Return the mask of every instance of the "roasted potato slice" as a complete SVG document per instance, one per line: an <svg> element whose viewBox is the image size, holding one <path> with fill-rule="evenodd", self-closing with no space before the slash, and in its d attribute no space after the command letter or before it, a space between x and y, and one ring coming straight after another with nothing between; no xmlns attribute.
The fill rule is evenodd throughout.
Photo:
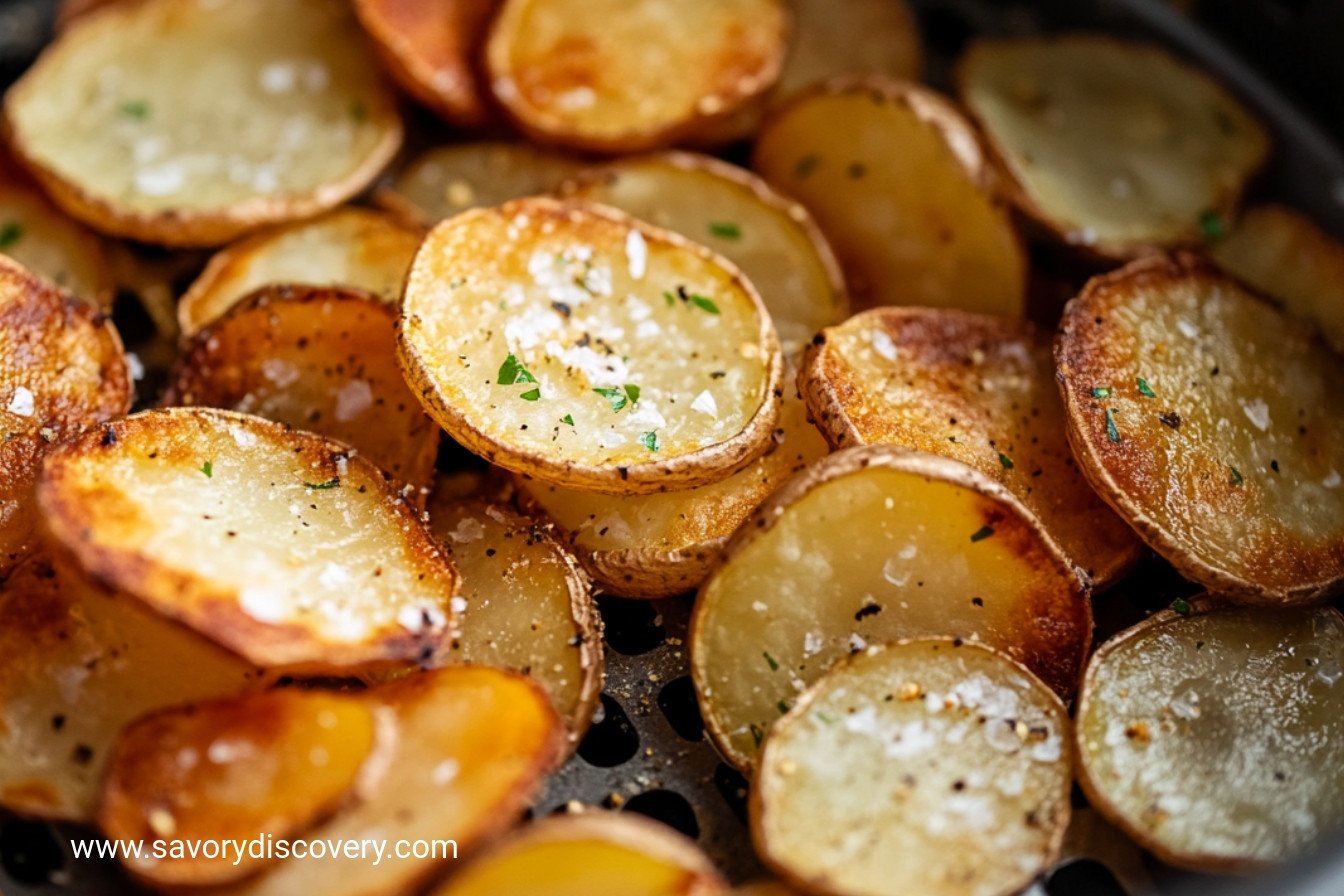
<svg viewBox="0 0 1344 896"><path fill-rule="evenodd" d="M1224 238L1214 241L1209 251L1212 258L1225 270L1262 292L1284 303L1289 312L1314 322L1335 351L1344 353L1344 245L1323 231L1307 217L1285 206L1270 204L1252 207L1236 221Z"/></svg>
<svg viewBox="0 0 1344 896"><path fill-rule="evenodd" d="M843 74L858 71L878 73L902 80L917 81L921 76L922 54L918 23L906 0L846 0L838 4L833 0L789 0L795 21L792 44L775 91L775 97L786 98L806 88Z"/></svg>
<svg viewBox="0 0 1344 896"><path fill-rule="evenodd" d="M53 441L71 436L84 428L128 411L133 389L126 357L115 329L98 309L57 289L53 284L0 255L0 579L33 544L38 520L32 494L41 459Z"/></svg>
<svg viewBox="0 0 1344 896"><path fill-rule="evenodd" d="M838 658L871 644L924 635L955 636L990 644L1023 663L1061 695L1072 693L1091 640L1091 612L1086 590L1074 568L1021 502L983 473L950 459L881 444L838 451L796 476L757 509L727 546L727 559L700 589L691 624L691 670L707 728L720 751L739 767L750 766L769 727Z"/></svg>
<svg viewBox="0 0 1344 896"><path fill-rule="evenodd" d="M413 97L452 123L464 127L480 127L492 119L488 87L477 74L476 56L500 0L355 0L355 11L391 74Z"/></svg>
<svg viewBox="0 0 1344 896"><path fill-rule="evenodd" d="M396 152L403 132L394 97L381 80L375 60L364 49L352 11L337 0L232 0L226 3L185 3L175 0L115 4L75 19L4 97L4 118L15 153L61 207L102 231L143 241L175 246L220 244L261 225L308 216L336 205L363 189Z"/></svg>
<svg viewBox="0 0 1344 896"><path fill-rule="evenodd" d="M523 131L538 140L594 152L623 153L656 148L712 132L758 98L776 82L787 50L790 14L780 0L503 0L486 45L486 64L495 97Z"/></svg>
<svg viewBox="0 0 1344 896"><path fill-rule="evenodd" d="M755 289L730 262L678 236L641 223L613 209L582 202L535 198L462 214L435 227L415 258L405 291L398 339L404 371L437 421L461 444L503 467L557 483L615 493L647 493L704 484L737 471L765 452L778 417L781 374L780 350L774 329Z"/></svg>
<svg viewBox="0 0 1344 896"><path fill-rule="evenodd" d="M106 597L57 572L45 557L35 556L22 563L0 586L0 805L28 816L92 822L109 756L124 727L143 713L176 703L238 692L253 687L259 673L250 664L120 596Z"/></svg>
<svg viewBox="0 0 1344 896"><path fill-rule="evenodd" d="M421 491L429 489L441 432L406 385L396 358L395 310L372 295L332 288L274 286L262 288L226 315L197 333L187 343L161 400L162 406L197 405L239 410L333 438L352 446L399 481Z"/></svg>
<svg viewBox="0 0 1344 896"><path fill-rule="evenodd" d="M548 529L499 505L480 501L437 498L430 506L430 526L451 553L462 579L459 598L461 633L454 643L452 660L508 668L531 675L545 686L559 715L567 721L572 745L588 728L601 690L603 678L602 624L589 584L574 558Z"/></svg>
<svg viewBox="0 0 1344 896"><path fill-rule="evenodd" d="M773 728L762 751L751 798L752 836L765 863L811 892L831 896L875 896L906 892L940 896L997 896L1021 891L1057 860L1070 814L1071 760L1070 720L1060 699L1023 667L988 647L956 640L925 639L870 649L826 673Z"/></svg>
<svg viewBox="0 0 1344 896"><path fill-rule="evenodd" d="M97 817L100 831L109 838L163 843L170 848L175 841L243 842L260 836L284 840L304 832L339 808L356 788L383 731L383 750L391 750L391 724L381 724L369 700L316 690L280 689L156 711L136 721L122 734L109 761ZM177 857L168 849L168 856L121 857L133 874L154 885L172 887L227 883L254 873L274 859L244 853Z"/></svg>
<svg viewBox="0 0 1344 896"><path fill-rule="evenodd" d="M743 169L709 156L682 152L669 152L618 161L583 173L560 188L561 194L615 206L639 219L680 234L715 251L734 262L759 291L787 354L795 352L821 328L841 321L848 313L848 299L840 269L828 244L806 210L799 204L780 195L761 179Z"/></svg>
<svg viewBox="0 0 1344 896"><path fill-rule="evenodd" d="M530 144L511 142L472 142L437 147L423 152L397 174L389 185L378 190L376 196L378 203L408 220L428 226L472 208L496 206L509 201L553 191L564 179L582 169L583 163L575 157Z"/></svg>
<svg viewBox="0 0 1344 896"><path fill-rule="evenodd" d="M746 468L722 480L689 490L634 496L614 496L520 478L517 483L522 504L549 517L564 532L580 561L604 591L628 597L655 598L678 594L697 587L722 558L723 545L753 510L788 478L828 453L826 442L811 422L790 376L786 376L780 421L768 452Z"/></svg>
<svg viewBox="0 0 1344 896"><path fill-rule="evenodd" d="M457 574L425 524L370 461L339 444L256 417L210 408L176 408L143 412L103 426L56 447L45 462L36 497L51 540L96 583L127 594L161 614L194 629L260 666L333 671L405 660L430 661L448 647Z"/></svg>
<svg viewBox="0 0 1344 896"><path fill-rule="evenodd" d="M702 896L726 892L726 885L707 857L690 841L672 829L637 815L587 810L576 814L553 816L524 827L456 873L446 883L433 891L433 896Z"/></svg>
<svg viewBox="0 0 1344 896"><path fill-rule="evenodd" d="M111 308L114 291L111 269L100 240L54 207L44 195L6 173L0 173L0 251L31 271L104 310ZM8 164L8 159L0 154L0 164Z"/></svg>
<svg viewBox="0 0 1344 896"><path fill-rule="evenodd" d="M1202 599L1153 616L1108 641L1093 655L1082 688L1076 717L1081 782L1093 806L1163 861L1188 868L1220 872L1253 870L1304 852L1344 824L1344 694L1335 689L1344 663L1344 617L1334 608L1237 608Z"/></svg>
<svg viewBox="0 0 1344 896"><path fill-rule="evenodd" d="M1071 439L1079 463L1094 487L1149 544L1187 577L1246 601L1274 604L1317 600L1344 584L1344 399L1344 362L1319 341L1308 325L1294 321L1192 255L1145 258L1092 281L1066 309L1055 353Z"/></svg>
<svg viewBox="0 0 1344 896"><path fill-rule="evenodd" d="M780 882L767 880L749 883L736 888L732 892L733 896L801 896L798 891Z"/></svg>
<svg viewBox="0 0 1344 896"><path fill-rule="evenodd" d="M840 259L851 298L858 309L882 305L927 305L1014 316L1023 314L1027 265L1025 253L1007 212L990 193L990 165L982 155L971 126L947 99L929 89L875 75L841 77L802 93L773 112L762 127L754 149L752 167L783 192L802 201L814 215Z"/></svg>
<svg viewBox="0 0 1344 896"><path fill-rule="evenodd" d="M1152 249L1199 242L1233 213L1245 183L1266 160L1271 144L1257 120L1210 76L1156 46L1091 35L1064 36L982 40L973 45L960 62L956 78L961 99L975 117L1012 183L1016 206L1060 240L1106 258L1128 258Z"/></svg>
<svg viewBox="0 0 1344 896"><path fill-rule="evenodd" d="M279 226L252 235L216 253L176 306L181 333L188 336L220 317L245 296L262 287L277 284L299 284L342 287L369 292L392 304L399 303L404 279L424 234L420 229L386 213L349 206L310 220Z"/></svg>
<svg viewBox="0 0 1344 896"><path fill-rule="evenodd" d="M306 834L310 839L389 843L388 852L375 863L373 853L358 858L291 858L263 874L219 891L219 896L292 896L296 893L319 893L325 896L389 896L421 892L436 872L456 855L474 856L478 846L516 821L532 799L540 782L559 757L565 729L540 685L523 676L490 667L457 666L419 673L365 692L367 697L395 714L395 748L386 756L383 775L365 799ZM397 857L392 851L399 840L420 844L427 857Z"/></svg>
<svg viewBox="0 0 1344 896"><path fill-rule="evenodd" d="M1051 341L1028 323L943 309L882 308L865 312L825 331L810 347L799 378L814 419L833 447L885 443L955 458L999 482L1018 497L1098 589L1114 582L1137 557L1140 543L1130 528L1096 496L1075 462L1065 434L1064 414L1055 379Z"/></svg>

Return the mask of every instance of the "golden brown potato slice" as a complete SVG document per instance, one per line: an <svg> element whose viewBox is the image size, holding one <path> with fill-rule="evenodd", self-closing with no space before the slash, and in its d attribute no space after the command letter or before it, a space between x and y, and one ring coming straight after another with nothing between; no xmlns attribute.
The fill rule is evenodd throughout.
<svg viewBox="0 0 1344 896"><path fill-rule="evenodd" d="M568 725L571 743L575 745L590 724L603 681L602 623L587 580L573 557L548 529L499 505L473 500L458 500L436 496L429 509L431 528L449 550L462 578L458 600L462 631L454 643L453 661L510 668L530 675L546 686L556 710Z"/></svg>
<svg viewBox="0 0 1344 896"><path fill-rule="evenodd" d="M455 570L428 529L372 462L339 444L256 417L210 408L176 408L143 412L103 426L56 447L48 457L38 487L38 503L51 539L96 583L130 595L158 613L194 629L259 665L330 671L397 661L430 661L446 648L453 629L451 601L456 585Z"/></svg>
<svg viewBox="0 0 1344 896"><path fill-rule="evenodd" d="M825 238L803 206L782 196L750 172L709 156L682 152L669 152L618 161L586 172L561 186L561 194L615 206L639 219L680 234L715 251L737 264L762 296L787 355L793 353L822 328L843 320L848 311L848 300L839 266Z"/></svg>
<svg viewBox="0 0 1344 896"><path fill-rule="evenodd" d="M1024 310L1027 260L1008 213L990 193L990 165L981 152L972 127L946 98L923 87L874 75L841 77L802 93L773 112L760 130L751 166L781 191L802 201L816 218L840 258L851 297L859 309L882 305L930 305L1020 317Z"/></svg>
<svg viewBox="0 0 1344 896"><path fill-rule="evenodd" d="M799 892L783 883L775 881L758 881L735 888L732 892L733 896L800 896Z"/></svg>
<svg viewBox="0 0 1344 896"><path fill-rule="evenodd" d="M127 412L132 398L132 382L121 342L113 326L96 308L67 294L7 258L0 256L0 579L33 543L38 520L32 494L41 459L52 442L73 435L83 428Z"/></svg>
<svg viewBox="0 0 1344 896"><path fill-rule="evenodd" d="M773 728L763 750L751 794L752 837L764 862L812 893L845 896L916 893L938 896L997 896L1019 892L1057 860L1070 814L1071 760L1070 720L1060 699L1023 667L987 646L928 638L867 650L823 676Z"/></svg>
<svg viewBox="0 0 1344 896"><path fill-rule="evenodd" d="M102 230L120 236L173 246L219 244L261 225L308 216L339 204L365 187L396 152L403 132L393 96L382 82L375 60L364 50L352 10L335 0L233 0L223 3L149 0L119 4L76 18L4 97L4 119L17 155L62 208Z"/></svg>
<svg viewBox="0 0 1344 896"><path fill-rule="evenodd" d="M504 0L486 44L486 63L494 95L522 130L537 140L595 152L620 153L651 149L710 133L774 85L787 50L790 14L780 0Z"/></svg>
<svg viewBox="0 0 1344 896"><path fill-rule="evenodd" d="M838 658L868 646L908 637L943 635L984 642L1023 663L1062 696L1072 694L1091 640L1091 612L1086 590L1074 568L1019 500L983 474L952 459L881 445L837 451L789 481L754 513L728 545L726 560L700 589L691 626L691 668L707 729L723 754L740 767L750 766L770 725Z"/></svg>
<svg viewBox="0 0 1344 896"><path fill-rule="evenodd" d="M111 309L114 290L111 270L100 240L56 209L44 195L7 173L0 173L0 251L31 271L104 310ZM0 154L0 164L9 164L8 158Z"/></svg>
<svg viewBox="0 0 1344 896"><path fill-rule="evenodd" d="M424 232L386 213L349 206L311 220L283 225L252 235L218 252L178 302L177 315L182 333L189 336L220 317L244 297L260 287L277 284L300 284L343 287L369 292L392 304L399 303L405 277Z"/></svg>
<svg viewBox="0 0 1344 896"><path fill-rule="evenodd" d="M1092 281L1066 310L1055 352L1071 442L1083 470L1095 488L1151 546L1189 578L1247 601L1272 604L1315 600L1335 591L1344 581L1344 438L1344 361L1323 345L1308 325L1291 319L1197 258L1182 255L1144 259Z"/></svg>
<svg viewBox="0 0 1344 896"><path fill-rule="evenodd" d="M634 496L616 496L559 486L522 477L516 481L522 502L553 520L566 535L577 556L604 591L632 598L659 598L681 593L697 587L720 560L727 539L762 501L791 476L828 453L826 442L808 419L808 411L795 389L791 373L786 376L781 414L769 451L750 465L725 479L689 490Z"/></svg>
<svg viewBox="0 0 1344 896"><path fill-rule="evenodd" d="M377 190L376 198L379 203L407 220L428 226L472 208L496 206L509 201L552 191L567 177L582 169L583 163L575 157L525 143L509 142L471 142L437 147L423 152L396 175L388 186Z"/></svg>
<svg viewBox="0 0 1344 896"><path fill-rule="evenodd" d="M219 896L293 896L297 893L319 893L325 896L391 896L422 891L432 877L456 856L475 856L478 846L517 821L560 754L565 729L540 685L523 676L495 668L458 666L416 674L366 692L366 696L395 714L395 748L386 756L383 774L364 800L307 833L308 839L387 842L387 849L378 862L374 849L357 858L291 858L257 877L219 891ZM394 855L399 839L411 856Z"/></svg>
<svg viewBox="0 0 1344 896"><path fill-rule="evenodd" d="M1344 354L1344 245L1323 231L1307 217L1287 207L1270 204L1251 208L1237 220L1225 237L1214 242L1209 252L1218 265L1262 292L1284 303L1289 312L1313 321L1336 351Z"/></svg>
<svg viewBox="0 0 1344 896"><path fill-rule="evenodd" d="M917 20L905 0L790 0L795 24L792 44L774 95L786 98L810 86L849 72L873 72L904 80L917 81L921 76L922 52Z"/></svg>
<svg viewBox="0 0 1344 896"><path fill-rule="evenodd" d="M477 55L499 0L355 0L355 10L363 26L372 39L389 72L406 91L445 119L464 128L486 125L492 117L488 87L477 74Z"/></svg>
<svg viewBox="0 0 1344 896"><path fill-rule="evenodd" d="M553 816L524 827L455 874L446 883L433 891L433 896L643 896L702 896L726 892L726 886L708 858L690 841L672 829L637 815L587 810L576 814Z"/></svg>
<svg viewBox="0 0 1344 896"><path fill-rule="evenodd" d="M1063 241L1109 258L1128 258L1156 247L1193 243L1218 230L1235 209L1244 184L1266 159L1271 145L1262 127L1233 96L1207 75L1158 47L1100 36L1074 36L981 40L962 58L957 75L960 97L980 124L1014 186L1014 201L1023 212Z"/></svg>
<svg viewBox="0 0 1344 896"><path fill-rule="evenodd" d="M109 760L97 822L104 837L164 843L166 856L121 857L133 874L151 884L166 887L195 886L239 880L274 860L238 850L213 857L173 855L172 846L207 840L242 843L262 836L285 840L304 832L339 808L355 789L379 738L380 725L369 700L312 690L283 689L156 711L136 721L122 734ZM391 750L391 724L383 724L383 749Z"/></svg>
<svg viewBox="0 0 1344 896"><path fill-rule="evenodd" d="M186 344L160 403L164 406L199 405L243 411L313 432L350 444L380 468L418 491L429 489L441 433L402 378L396 354L394 309L372 295L334 288L273 286L263 288L219 320L197 333Z"/></svg>
<svg viewBox="0 0 1344 896"><path fill-rule="evenodd" d="M505 468L562 484L616 493L647 493L704 484L739 470L766 450L778 416L781 370L779 342L758 294L732 263L676 235L643 224L615 210L582 202L534 198L462 214L435 227L417 256L407 282L399 334L403 370L439 424L466 447Z"/></svg>
<svg viewBox="0 0 1344 896"><path fill-rule="evenodd" d="M825 331L808 350L800 380L814 418L833 447L886 443L950 457L973 467L1013 491L1098 590L1115 581L1138 556L1140 543L1131 529L1097 497L1076 464L1066 437L1063 407L1055 380L1051 341L1028 323L949 310L885 308L867 311Z"/></svg>
<svg viewBox="0 0 1344 896"><path fill-rule="evenodd" d="M1336 690L1344 664L1344 618L1334 608L1233 608L1214 601L1180 602L1111 639L1091 658L1076 713L1080 779L1092 805L1161 860L1188 868L1221 872L1254 870L1309 850L1344 823L1344 692Z"/></svg>
<svg viewBox="0 0 1344 896"><path fill-rule="evenodd" d="M125 726L145 712L178 703L242 691L252 686L258 672L244 661L121 596L108 597L81 586L77 579L58 575L44 556L25 560L0 587L0 805L29 816L92 822L110 752Z"/></svg>

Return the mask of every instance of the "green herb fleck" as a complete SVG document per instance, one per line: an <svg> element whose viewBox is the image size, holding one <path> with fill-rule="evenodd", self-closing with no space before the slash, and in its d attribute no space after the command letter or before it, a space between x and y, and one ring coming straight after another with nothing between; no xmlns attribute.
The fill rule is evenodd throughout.
<svg viewBox="0 0 1344 896"><path fill-rule="evenodd" d="M1212 210L1206 210L1199 216L1199 225L1206 241L1215 241L1225 236L1227 232L1226 224L1220 216Z"/></svg>
<svg viewBox="0 0 1344 896"><path fill-rule="evenodd" d="M664 290L663 295L666 305L670 307L676 304L677 298L671 291Z"/></svg>
<svg viewBox="0 0 1344 896"><path fill-rule="evenodd" d="M1107 408L1105 414L1105 419L1107 435L1110 442L1115 443L1119 443L1121 439L1114 417L1114 408Z"/></svg>
<svg viewBox="0 0 1344 896"><path fill-rule="evenodd" d="M991 537L994 533L994 529L987 525L985 525L971 535L969 540L972 542L978 542Z"/></svg>
<svg viewBox="0 0 1344 896"><path fill-rule="evenodd" d="M1230 475L1230 482L1232 486L1237 487L1241 486L1244 481L1243 474L1234 466L1229 465Z"/></svg>
<svg viewBox="0 0 1344 896"><path fill-rule="evenodd" d="M814 714L817 719L823 723L828 725L835 724L836 718L818 709Z"/></svg>
<svg viewBox="0 0 1344 896"><path fill-rule="evenodd" d="M1111 387L1094 387L1091 391L1091 395L1095 398L1102 399L1109 398L1112 393Z"/></svg>
<svg viewBox="0 0 1344 896"><path fill-rule="evenodd" d="M644 432L639 438L640 443L651 452L658 452L660 447L658 441L656 432Z"/></svg>
<svg viewBox="0 0 1344 896"><path fill-rule="evenodd" d="M1152 389L1144 377L1136 377L1135 382L1139 392L1142 396L1150 398L1155 398L1156 394Z"/></svg>
<svg viewBox="0 0 1344 896"><path fill-rule="evenodd" d="M17 243L21 238L23 234L23 229L21 223L11 220L5 222L0 228L0 249L6 249Z"/></svg>
<svg viewBox="0 0 1344 896"><path fill-rule="evenodd" d="M613 412L618 412L627 406L628 400L625 393L620 389L613 387L593 388L594 392L607 399Z"/></svg>
<svg viewBox="0 0 1344 896"><path fill-rule="evenodd" d="M335 476L325 482L319 483L303 482L304 486L309 489L316 490L328 490L340 486L340 478Z"/></svg>
<svg viewBox="0 0 1344 896"><path fill-rule="evenodd" d="M635 403L639 401L641 390L638 385L630 384L623 386L625 393L631 403Z"/></svg>
<svg viewBox="0 0 1344 896"><path fill-rule="evenodd" d="M756 724L750 724L749 729L756 747L760 747L763 740L763 732Z"/></svg>
<svg viewBox="0 0 1344 896"><path fill-rule="evenodd" d="M1014 461L1005 454L1000 451L998 455L1001 466L1005 469L1010 470L1014 468Z"/></svg>
<svg viewBox="0 0 1344 896"><path fill-rule="evenodd" d="M780 714L786 714L789 710L789 705L783 698L776 702L776 707Z"/></svg>
<svg viewBox="0 0 1344 896"><path fill-rule="evenodd" d="M511 385L521 383L536 383L537 381L527 368L518 360L514 354L510 353L499 368L497 383L503 385Z"/></svg>
<svg viewBox="0 0 1344 896"><path fill-rule="evenodd" d="M697 294L690 294L689 299L690 303L712 315L718 315L720 312L716 304L708 298Z"/></svg>
<svg viewBox="0 0 1344 896"><path fill-rule="evenodd" d="M729 222L712 222L709 226L710 233L714 236L722 239L733 240L737 240L741 238L742 234L740 227L735 223Z"/></svg>
<svg viewBox="0 0 1344 896"><path fill-rule="evenodd" d="M818 156L814 154L809 154L800 158L795 165L794 172L795 177L800 179L808 177L815 170L821 161Z"/></svg>
<svg viewBox="0 0 1344 896"><path fill-rule="evenodd" d="M762 654L771 671L776 671L780 668L778 662L767 652L763 652Z"/></svg>
<svg viewBox="0 0 1344 896"><path fill-rule="evenodd" d="M132 100L121 103L119 110L121 114L129 118L139 121L147 119L149 112L149 107L148 103L142 100Z"/></svg>
<svg viewBox="0 0 1344 896"><path fill-rule="evenodd" d="M561 422L572 427L575 425L572 415L566 414L564 417L560 418Z"/></svg>
<svg viewBox="0 0 1344 896"><path fill-rule="evenodd" d="M539 388L534 388L521 393L518 397L523 400L530 401L536 401L540 399L541 395Z"/></svg>
<svg viewBox="0 0 1344 896"><path fill-rule="evenodd" d="M211 461L205 461L199 471L204 474L208 478L212 478L213 472L213 465Z"/></svg>
<svg viewBox="0 0 1344 896"><path fill-rule="evenodd" d="M1185 598L1176 598L1170 605L1171 610L1182 616L1188 616L1191 611L1191 605Z"/></svg>

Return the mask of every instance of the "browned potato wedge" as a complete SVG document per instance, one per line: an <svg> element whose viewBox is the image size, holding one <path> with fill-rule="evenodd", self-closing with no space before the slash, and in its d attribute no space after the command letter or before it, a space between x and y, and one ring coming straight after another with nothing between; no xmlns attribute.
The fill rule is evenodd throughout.
<svg viewBox="0 0 1344 896"><path fill-rule="evenodd" d="M1211 256L1221 267L1262 292L1284 303L1289 312L1313 321L1336 351L1344 354L1344 245L1323 231L1307 217L1287 207L1271 204L1251 208L1232 226L1226 237L1215 242L1210 249Z"/></svg>
<svg viewBox="0 0 1344 896"><path fill-rule="evenodd" d="M1098 590L1116 580L1138 556L1140 544L1133 531L1098 498L1078 468L1066 438L1063 407L1055 380L1051 340L1026 322L948 310L885 308L868 311L824 332L808 351L800 381L815 420L833 447L886 443L950 457L970 465L1015 493Z"/></svg>
<svg viewBox="0 0 1344 896"><path fill-rule="evenodd" d="M1108 641L1092 656L1076 712L1080 779L1092 805L1161 860L1184 867L1218 872L1254 870L1307 851L1344 822L1344 692L1336 690L1344 664L1344 617L1334 608L1233 608L1209 600L1154 615Z"/></svg>
<svg viewBox="0 0 1344 896"><path fill-rule="evenodd" d="M352 446L381 469L417 490L429 489L441 432L406 385L397 360L394 328L396 311L374 296L341 289L275 286L264 288L188 340L160 404L210 406L246 412L324 435Z"/></svg>
<svg viewBox="0 0 1344 896"><path fill-rule="evenodd" d="M446 648L453 629L451 601L456 585L456 572L429 530L370 461L339 444L256 417L206 408L178 408L135 414L57 446L48 456L38 487L38 501L50 538L96 583L127 594L159 613L194 629L257 664L324 671L406 660L430 661Z"/></svg>
<svg viewBox="0 0 1344 896"><path fill-rule="evenodd" d="M177 304L177 316L182 334L189 336L220 317L245 296L262 287L275 284L301 284L344 287L369 292L389 302L398 304L406 273L424 235L420 228L405 224L390 214L349 206L311 220L275 227L248 237L216 254Z"/></svg>
<svg viewBox="0 0 1344 896"><path fill-rule="evenodd" d="M1192 255L1148 258L1091 281L1066 310L1055 352L1071 441L1080 465L1096 490L1161 554L1189 578L1244 600L1272 604L1317 600L1344 584L1344 428L1344 361L1323 345L1307 325L1291 319Z"/></svg>
<svg viewBox="0 0 1344 896"><path fill-rule="evenodd" d="M387 853L376 863L372 852L360 858L291 858L259 876L219 891L219 896L292 896L301 892L328 896L392 896L420 892L453 855L473 856L480 845L515 822L530 802L544 775L553 767L564 739L564 728L540 686L523 676L495 668L459 666L420 673L371 690L365 694L395 715L395 748L387 755L382 777L369 787L367 798L306 834L307 839L387 842ZM419 841L423 857L398 857L392 853L398 840Z"/></svg>
<svg viewBox="0 0 1344 896"><path fill-rule="evenodd" d="M800 896L799 892L783 883L775 881L758 881L735 888L732 892L733 896Z"/></svg>
<svg viewBox="0 0 1344 896"><path fill-rule="evenodd" d="M1027 263L1025 253L1008 214L990 192L990 164L981 153L972 127L947 99L929 89L875 75L841 77L802 93L770 114L758 135L751 166L780 190L802 201L817 219L840 259L851 296L859 309L882 305L929 305L1021 317L1024 308Z"/></svg>
<svg viewBox="0 0 1344 896"><path fill-rule="evenodd" d="M110 309L114 292L111 269L99 239L56 209L44 195L6 173L0 173L0 251L31 271L104 310ZM0 164L8 164L8 159L0 155Z"/></svg>
<svg viewBox="0 0 1344 896"><path fill-rule="evenodd" d="M232 0L226 3L186 3L173 0L119 3L75 19L4 97L4 120L17 155L61 207L98 228L115 235L172 246L220 244L261 225L308 216L336 205L363 189L396 152L403 132L393 96L382 82L374 59L364 50L352 10L336 0Z"/></svg>
<svg viewBox="0 0 1344 896"><path fill-rule="evenodd" d="M403 368L434 418L461 444L503 467L567 485L617 493L647 493L704 484L737 471L765 452L778 417L781 375L780 348L770 319L753 287L730 262L676 235L648 226L612 209L581 202L535 198L467 212L436 226L418 253L407 282L398 336Z"/></svg>
<svg viewBox="0 0 1344 896"><path fill-rule="evenodd" d="M521 477L516 481L523 504L548 516L563 531L583 564L604 591L628 597L655 598L678 594L697 587L722 558L723 545L752 511L788 478L828 453L826 442L811 422L790 376L786 376L785 396L772 447L750 466L722 480L689 490L634 496L616 496L559 486Z"/></svg>
<svg viewBox="0 0 1344 896"><path fill-rule="evenodd" d="M776 96L786 98L805 88L842 74L859 71L880 73L902 80L918 80L921 74L922 52L917 21L905 0L790 0L795 20L793 41L775 92Z"/></svg>
<svg viewBox="0 0 1344 896"><path fill-rule="evenodd" d="M390 73L412 96L449 121L463 127L477 127L488 123L492 116L487 87L476 72L476 54L485 37L490 19L500 0L356 0L355 9L360 21L373 40Z"/></svg>
<svg viewBox="0 0 1344 896"><path fill-rule="evenodd" d="M379 189L376 196L378 202L407 220L428 226L472 208L496 206L509 201L552 191L563 180L584 167L577 158L531 144L506 142L474 142L436 147L421 154L396 175L389 186Z"/></svg>
<svg viewBox="0 0 1344 896"><path fill-rule="evenodd" d="M783 197L750 172L709 156L682 152L671 152L623 160L586 172L561 187L562 194L615 206L641 220L678 233L713 250L737 264L760 293L787 355L797 351L820 329L843 320L848 311L848 299L839 267L829 245L802 205Z"/></svg>
<svg viewBox="0 0 1344 896"><path fill-rule="evenodd" d="M0 790L0 805L26 815L86 822L93 820L104 772L112 749L124 727L141 714L167 705L242 691L258 678L255 669L244 661L120 596L108 597L80 586L77 580L58 574L44 557L25 560L0 587Z"/></svg>
<svg viewBox="0 0 1344 896"><path fill-rule="evenodd" d="M553 816L524 827L455 874L434 892L433 896L645 896L702 896L726 892L726 885L706 856L690 841L672 829L637 815L587 810L576 814Z"/></svg>
<svg viewBox="0 0 1344 896"><path fill-rule="evenodd" d="M538 140L595 152L618 153L651 149L710 133L763 94L777 79L788 47L789 13L780 0L504 0L486 44L486 63L494 95L522 130Z"/></svg>
<svg viewBox="0 0 1344 896"><path fill-rule="evenodd" d="M984 645L928 638L867 650L823 676L774 727L763 748L751 796L752 837L764 862L811 893L846 896L916 893L932 896L997 896L1019 892L1057 860L1070 815L1071 759L1070 721L1061 700L1023 667Z"/></svg>
<svg viewBox="0 0 1344 896"><path fill-rule="evenodd" d="M700 589L691 625L691 669L707 728L721 752L739 767L750 766L770 725L838 658L872 644L925 635L954 636L987 643L1023 663L1062 696L1072 694L1091 640L1091 612L1086 590L1076 571L1019 500L985 475L954 460L881 444L838 451L792 479L755 511L727 546L727 559Z"/></svg>
<svg viewBox="0 0 1344 896"><path fill-rule="evenodd" d="M550 530L499 505L473 500L441 499L437 494L430 508L430 525L453 557L462 579L458 600L462 624L452 655L456 661L507 668L529 674L545 685L556 711L566 722L574 745L590 725L603 682L602 622L587 581L573 556L558 542Z"/></svg>
<svg viewBox="0 0 1344 896"><path fill-rule="evenodd" d="M243 842L263 836L283 840L302 833L335 811L354 791L379 739L380 724L369 700L311 690L283 689L157 711L136 721L121 735L109 762L97 818L100 831L109 838L164 843L165 856L121 857L134 875L152 884L167 887L226 883L252 874L274 860L239 850L210 857L172 854L173 842ZM384 749L391 749L391 724L382 724Z"/></svg>
<svg viewBox="0 0 1344 896"><path fill-rule="evenodd" d="M38 520L32 494L40 462L50 443L78 432L83 428L127 412L132 399L132 381L117 332L96 308L67 294L7 258L0 256L0 579L33 543Z"/></svg>
<svg viewBox="0 0 1344 896"><path fill-rule="evenodd" d="M981 40L960 61L957 79L961 98L978 121L1014 186L1014 201L1022 211L1061 240L1106 257L1127 258L1157 247L1199 242L1234 211L1244 184L1266 159L1271 145L1262 127L1240 103L1209 76L1158 47L1097 35Z"/></svg>

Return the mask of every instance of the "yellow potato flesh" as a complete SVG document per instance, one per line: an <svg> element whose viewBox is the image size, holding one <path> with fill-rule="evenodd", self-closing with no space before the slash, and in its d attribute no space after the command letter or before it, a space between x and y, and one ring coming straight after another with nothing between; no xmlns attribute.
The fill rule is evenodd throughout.
<svg viewBox="0 0 1344 896"><path fill-rule="evenodd" d="M63 215L41 194L0 174L0 250L31 271L101 308L111 308L113 287L110 270L101 245L97 238Z"/></svg>

